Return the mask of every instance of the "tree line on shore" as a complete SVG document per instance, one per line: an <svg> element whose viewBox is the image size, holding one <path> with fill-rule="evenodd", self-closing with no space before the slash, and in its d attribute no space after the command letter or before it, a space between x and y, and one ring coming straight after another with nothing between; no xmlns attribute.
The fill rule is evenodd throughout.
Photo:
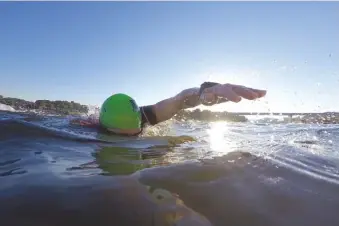
<svg viewBox="0 0 339 226"><path fill-rule="evenodd" d="M73 114L88 113L88 106L84 105L82 105L73 101L63 101L59 100L55 101L45 100L37 100L34 102L28 101L21 99L18 98L4 97L0 94L0 103L13 107L16 110L35 110L33 109L49 112L61 114Z"/></svg>

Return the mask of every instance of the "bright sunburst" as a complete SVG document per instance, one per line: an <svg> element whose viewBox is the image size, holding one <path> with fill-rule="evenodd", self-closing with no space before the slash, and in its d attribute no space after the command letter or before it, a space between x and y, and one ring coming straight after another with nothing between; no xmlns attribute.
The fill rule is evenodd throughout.
<svg viewBox="0 0 339 226"><path fill-rule="evenodd" d="M229 132L229 128L227 124L227 122L212 122L214 123L210 123L210 129L207 130L207 134L209 135L209 139L210 147L213 151L225 154L226 153L231 151L231 147L233 147L236 145L234 141L233 142L229 136L228 137Z"/></svg>

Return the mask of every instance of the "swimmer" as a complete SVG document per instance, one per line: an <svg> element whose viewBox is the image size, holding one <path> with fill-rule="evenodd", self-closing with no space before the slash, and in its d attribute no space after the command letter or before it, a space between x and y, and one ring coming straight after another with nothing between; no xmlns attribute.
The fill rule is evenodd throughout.
<svg viewBox="0 0 339 226"><path fill-rule="evenodd" d="M83 126L97 127L110 133L122 136L137 136L141 134L146 124L153 125L167 120L171 118L181 110L195 107L202 104L203 105L210 106L229 101L237 103L243 98L250 100L254 100L266 96L266 90L261 90L233 84L222 84L211 82L205 82L199 87L186 89L174 96L159 102L153 105L143 106L139 107L133 98L125 94L115 94L107 98L101 106L99 117L98 119L92 118L85 120L72 121Z"/></svg>

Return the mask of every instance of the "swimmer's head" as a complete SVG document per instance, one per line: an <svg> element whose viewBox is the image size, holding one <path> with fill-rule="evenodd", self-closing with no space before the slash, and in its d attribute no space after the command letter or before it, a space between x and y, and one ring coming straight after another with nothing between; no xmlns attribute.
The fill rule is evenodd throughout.
<svg viewBox="0 0 339 226"><path fill-rule="evenodd" d="M134 99L127 95L119 93L120 94L115 94L111 96L105 100L101 107L100 114L99 118L101 126L111 132L122 135L133 135L139 133L141 130L141 114L140 109L136 103Z"/></svg>

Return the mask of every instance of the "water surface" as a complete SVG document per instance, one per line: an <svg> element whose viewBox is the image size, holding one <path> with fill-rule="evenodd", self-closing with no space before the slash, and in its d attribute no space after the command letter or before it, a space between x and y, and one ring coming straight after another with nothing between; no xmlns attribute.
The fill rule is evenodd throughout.
<svg viewBox="0 0 339 226"><path fill-rule="evenodd" d="M70 118L30 114L1 112L0 117L0 218L2 225L64 225L218 225L222 226L229 225L289 225L337 225L339 221L337 211L339 207L339 175L338 171L339 159L339 125L279 124L254 123L200 122L188 121L184 122L170 121L148 129L142 137L129 139L101 134L94 130L69 124Z"/></svg>

